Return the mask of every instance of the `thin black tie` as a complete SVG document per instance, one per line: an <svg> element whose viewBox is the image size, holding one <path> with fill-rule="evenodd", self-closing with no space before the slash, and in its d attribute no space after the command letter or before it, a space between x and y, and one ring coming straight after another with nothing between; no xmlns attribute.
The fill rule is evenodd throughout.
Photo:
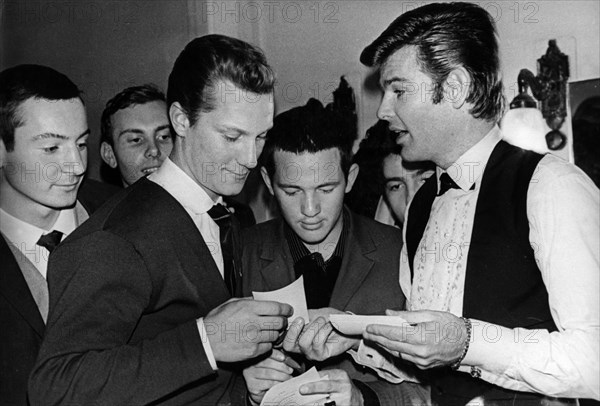
<svg viewBox="0 0 600 406"><path fill-rule="evenodd" d="M440 182L440 189L437 195L440 196L444 194L450 189L459 189L459 187L445 171L444 173L442 173L439 180Z"/></svg>
<svg viewBox="0 0 600 406"><path fill-rule="evenodd" d="M231 295L235 295L236 284L233 254L233 236L231 224L231 212L226 207L221 204L216 204L207 212L219 227L220 233L220 243L224 266L224 281Z"/></svg>
<svg viewBox="0 0 600 406"><path fill-rule="evenodd" d="M63 234L62 232L55 230L47 234L42 235L37 242L37 246L38 245L47 249L51 253L58 245L61 241Z"/></svg>

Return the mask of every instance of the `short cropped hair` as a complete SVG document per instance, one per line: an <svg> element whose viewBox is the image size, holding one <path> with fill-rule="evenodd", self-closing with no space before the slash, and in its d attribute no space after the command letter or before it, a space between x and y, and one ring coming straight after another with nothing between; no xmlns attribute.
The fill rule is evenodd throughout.
<svg viewBox="0 0 600 406"><path fill-rule="evenodd" d="M129 87L121 91L107 102L101 117L101 141L113 146L112 128L111 117L118 111L136 105L144 104L155 101L160 101L167 102L164 93L157 87L153 84L143 84L145 85Z"/></svg>
<svg viewBox="0 0 600 406"><path fill-rule="evenodd" d="M176 60L168 80L167 101L169 108L175 101L179 103L190 121L190 125L195 125L199 112L211 112L215 107L216 83L220 80L230 82L240 89L260 95L273 93L275 81L274 74L261 50L243 41L221 35L213 34L197 38L188 43Z"/></svg>
<svg viewBox="0 0 600 406"><path fill-rule="evenodd" d="M274 154L277 150L296 154L309 153L314 153L333 148L337 148L340 152L341 168L346 178L352 163L352 145L354 139L350 124L337 112L324 108L320 101L311 98L304 106L294 108L275 116L273 128L267 132L267 137L261 158L261 166L265 167L270 177L274 178L275 170Z"/></svg>
<svg viewBox="0 0 600 406"><path fill-rule="evenodd" d="M28 64L23 64L6 69L0 73L0 133L6 149L10 153L14 148L15 136L15 129L24 124L23 117L21 117L18 110L20 105L30 98L52 100L67 100L78 98L83 102L80 89L65 75L47 66Z"/></svg>
<svg viewBox="0 0 600 406"><path fill-rule="evenodd" d="M397 18L374 42L364 49L360 57L361 62L368 66L380 66L396 51L405 46L415 46L417 50L417 59L422 71L432 77L435 83L433 102L438 104L443 98L443 83L453 69L463 66L471 77L470 89L466 101L473 104L470 114L474 117L490 121L499 121L504 108L503 87L499 70L499 57L496 27L493 19L487 11L475 4L457 2L455 3L433 3L408 11Z"/></svg>

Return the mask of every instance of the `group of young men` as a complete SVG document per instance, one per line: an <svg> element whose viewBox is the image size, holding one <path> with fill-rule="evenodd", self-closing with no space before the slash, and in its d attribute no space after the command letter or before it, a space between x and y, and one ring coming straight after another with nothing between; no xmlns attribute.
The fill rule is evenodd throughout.
<svg viewBox="0 0 600 406"><path fill-rule="evenodd" d="M343 204L359 170L339 117L315 100L274 117L274 74L260 50L238 39L212 34L192 40L176 59L168 81L167 97L150 85L128 88L109 101L102 118L101 156L108 165L119 170L124 190L117 190L85 178L89 129L80 90L65 76L46 66L20 65L0 72L0 255L3 261L0 276L0 403L15 405L259 405L266 391L315 364L324 379L300 386L301 395L320 394L319 405L541 405L576 404L578 398L599 399L599 191L578 168L550 155L544 156L506 144L497 125L504 108L494 19L480 6L466 3L429 4L402 14L361 54L362 63L379 68L383 97L377 114L395 135L402 161L435 163L435 172L415 194L424 172L408 182L409 168L388 180L407 190L395 213L405 232L395 228L352 213ZM267 188L279 205L281 218L242 229L254 222L229 199L241 191L251 170L258 166ZM279 289L303 276L310 319L287 323L294 310L288 304L250 299L252 292ZM399 315L409 323L398 326L370 325L361 337L339 334L328 315L342 313ZM395 157L385 164L389 171L402 162ZM431 90L414 92L414 85ZM415 195L407 209L407 196Z"/></svg>

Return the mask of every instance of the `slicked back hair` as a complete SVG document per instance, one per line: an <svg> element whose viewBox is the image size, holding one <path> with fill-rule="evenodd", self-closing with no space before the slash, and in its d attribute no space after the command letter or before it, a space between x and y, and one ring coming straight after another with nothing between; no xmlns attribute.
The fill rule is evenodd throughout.
<svg viewBox="0 0 600 406"><path fill-rule="evenodd" d="M473 104L470 114L476 118L497 122L501 118L504 107L503 86L501 81L496 27L493 19L488 12L476 4L457 2L453 3L433 3L408 11L400 16L371 44L362 51L360 61L367 66L381 66L396 51L405 46L415 46L417 51L417 60L422 72L427 74L434 80L435 86L433 97L433 103L439 103L444 96L443 84L452 70L462 66L472 77L466 101Z"/></svg>
<svg viewBox="0 0 600 406"><path fill-rule="evenodd" d="M309 153L315 153L333 148L339 149L340 155L340 165L346 179L352 162L352 145L354 139L350 125L339 113L324 108L320 101L311 98L304 106L293 108L275 116L273 128L267 132L267 139L261 157L261 166L265 167L271 179L275 173L274 155L277 150L296 154Z"/></svg>
<svg viewBox="0 0 600 406"><path fill-rule="evenodd" d="M218 81L229 82L244 91L271 97L274 88L275 80L274 74L261 50L243 41L222 35L213 34L197 38L188 43L176 60L168 80L167 103L169 107L175 102L179 102L190 121L190 125L195 125L199 112L211 112L215 107L216 97L225 97L232 89L220 89L216 86ZM235 97L251 97L242 94Z"/></svg>
<svg viewBox="0 0 600 406"><path fill-rule="evenodd" d="M113 146L112 126L111 119L114 114L118 111L132 106L144 104L155 101L161 101L166 102L165 94L159 88L152 84L143 84L145 85L129 87L121 91L107 102L101 117L101 141Z"/></svg>
<svg viewBox="0 0 600 406"><path fill-rule="evenodd" d="M18 110L20 105L30 98L52 100L67 100L78 98L83 102L79 88L65 75L47 66L27 64L12 67L0 72L0 133L6 149L9 153L14 149L15 135L15 129L25 124Z"/></svg>

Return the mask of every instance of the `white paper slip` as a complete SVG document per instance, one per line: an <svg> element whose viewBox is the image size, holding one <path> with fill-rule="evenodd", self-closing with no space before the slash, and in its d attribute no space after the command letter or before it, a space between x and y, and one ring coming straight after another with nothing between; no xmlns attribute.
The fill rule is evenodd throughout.
<svg viewBox="0 0 600 406"><path fill-rule="evenodd" d="M333 327L340 332L347 335L362 335L368 325L375 324L396 326L400 326L403 324L408 322L401 317L397 316L375 315L364 315L342 314L330 314L329 319Z"/></svg>
<svg viewBox="0 0 600 406"><path fill-rule="evenodd" d="M326 377L321 378L314 366L303 374L281 383L277 384L267 391L261 403L261 406L285 406L312 405L327 397L323 394L307 395L300 395L299 388L304 384L329 379Z"/></svg>
<svg viewBox="0 0 600 406"><path fill-rule="evenodd" d="M289 323L293 322L297 317L302 317L307 324L309 321L309 316L307 306L303 280L303 276L301 276L296 281L280 289L267 292L252 292L254 300L275 301L282 303L286 303L292 306L294 310L293 315L287 319Z"/></svg>

